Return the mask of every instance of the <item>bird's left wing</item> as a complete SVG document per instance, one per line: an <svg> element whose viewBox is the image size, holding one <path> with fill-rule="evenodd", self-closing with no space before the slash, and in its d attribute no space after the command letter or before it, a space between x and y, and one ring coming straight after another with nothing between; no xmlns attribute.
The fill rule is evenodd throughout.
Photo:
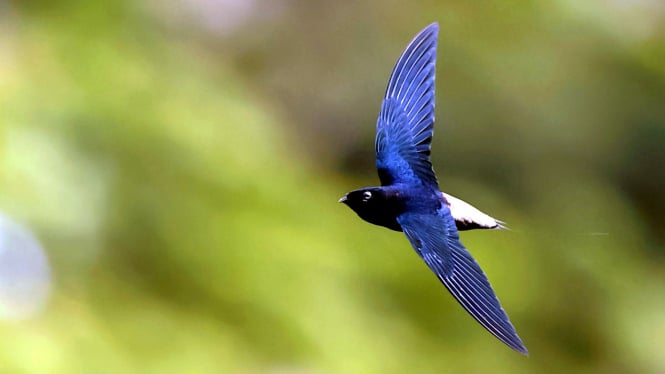
<svg viewBox="0 0 665 374"><path fill-rule="evenodd" d="M381 182L384 186L396 183L417 184L425 184L431 187L439 187L429 158L431 141L433 132L435 96L435 70L438 24L433 23L421 31L409 44L398 60L391 74L377 122L377 132L375 142L376 164Z"/></svg>
<svg viewBox="0 0 665 374"><path fill-rule="evenodd" d="M403 214L397 219L413 247L458 302L484 327L497 338L513 349L524 354L529 353L519 337L496 296L487 278L479 266L460 241L453 219L447 206L443 205L437 214Z"/></svg>

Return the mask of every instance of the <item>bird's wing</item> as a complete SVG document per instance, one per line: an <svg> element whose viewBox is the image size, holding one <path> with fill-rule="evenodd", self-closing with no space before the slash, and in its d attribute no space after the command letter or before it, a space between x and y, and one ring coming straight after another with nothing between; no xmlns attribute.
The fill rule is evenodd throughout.
<svg viewBox="0 0 665 374"><path fill-rule="evenodd" d="M377 132L375 141L376 163L382 186L398 183L438 185L429 157L433 130L435 98L435 71L438 25L434 22L421 31L411 42L398 60L390 77L377 123Z"/></svg>
<svg viewBox="0 0 665 374"><path fill-rule="evenodd" d="M524 354L529 353L519 337L496 296L487 278L479 266L460 241L453 218L450 214L448 207L444 205L439 211L439 215L415 214L403 214L397 219L411 244L428 266L436 275L453 296L479 323L500 340L513 349Z"/></svg>

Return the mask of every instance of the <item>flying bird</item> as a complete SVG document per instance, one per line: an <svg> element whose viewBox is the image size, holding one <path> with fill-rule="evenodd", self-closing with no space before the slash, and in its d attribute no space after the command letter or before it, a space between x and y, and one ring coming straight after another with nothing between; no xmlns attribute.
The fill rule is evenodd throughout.
<svg viewBox="0 0 665 374"><path fill-rule="evenodd" d="M486 276L460 240L458 230L504 228L502 223L465 202L440 191L438 182L430 160L430 147L433 133L435 98L435 69L438 29L438 23L432 23L416 35L399 58L390 77L377 121L375 144L376 162L381 186L363 188L349 192L339 200L348 206L365 221L404 233L417 253L464 309L493 335L514 350L526 355L528 351L518 335L496 296Z"/></svg>

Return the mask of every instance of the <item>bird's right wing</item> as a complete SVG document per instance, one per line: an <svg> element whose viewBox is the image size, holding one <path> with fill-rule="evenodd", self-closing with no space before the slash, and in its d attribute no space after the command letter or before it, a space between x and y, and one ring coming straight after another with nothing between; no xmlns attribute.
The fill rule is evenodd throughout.
<svg viewBox="0 0 665 374"><path fill-rule="evenodd" d="M429 157L431 140L433 133L435 94L435 70L438 24L434 23L426 27L412 40L398 60L390 77L377 123L377 132L375 142L376 164L381 182L384 186L396 183L423 184L439 188Z"/></svg>
<svg viewBox="0 0 665 374"><path fill-rule="evenodd" d="M458 302L484 327L497 338L513 349L523 354L529 353L519 337L496 296L487 278L479 266L462 244L455 226L454 221L447 206L443 205L439 211L439 215L417 214L403 214L397 219L410 242L420 256Z"/></svg>

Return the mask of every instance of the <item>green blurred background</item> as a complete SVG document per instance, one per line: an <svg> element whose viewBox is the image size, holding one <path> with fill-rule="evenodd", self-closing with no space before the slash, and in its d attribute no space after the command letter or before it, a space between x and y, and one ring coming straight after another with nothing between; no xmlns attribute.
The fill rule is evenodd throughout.
<svg viewBox="0 0 665 374"><path fill-rule="evenodd" d="M0 300L0 373L398 373L485 372L504 373L617 372L665 373L665 4L657 0L525 1L323 2L280 0L0 1L0 212L32 231L42 245L51 267L50 283L35 287L32 312L10 314L13 300ZM444 190L507 222L513 231L466 232L461 237L485 270L531 354L525 358L502 345L462 310L421 262L402 235L363 222L336 200L348 190L377 183L373 151L374 127L383 92L394 62L414 34L433 20L440 23L437 88L437 119L432 160ZM50 289L49 299L40 309L39 290ZM13 278L0 274L4 288L11 288Z"/></svg>

